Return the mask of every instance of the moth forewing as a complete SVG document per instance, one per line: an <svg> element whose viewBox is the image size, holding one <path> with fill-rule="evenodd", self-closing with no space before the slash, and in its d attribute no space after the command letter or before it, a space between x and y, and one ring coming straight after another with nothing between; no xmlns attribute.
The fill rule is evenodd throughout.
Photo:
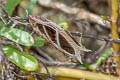
<svg viewBox="0 0 120 80"><path fill-rule="evenodd" d="M55 23L45 18L38 16L40 17L36 16L29 16L29 21L31 25L31 26L37 34L45 39L48 43L52 44L55 48L61 52L70 56L72 56L76 57L79 62L82 63L81 57L82 51L88 51L88 50L83 48L74 41L76 40L72 40L74 39L69 35L71 34L68 33L63 29ZM72 55L73 54L75 55Z"/></svg>

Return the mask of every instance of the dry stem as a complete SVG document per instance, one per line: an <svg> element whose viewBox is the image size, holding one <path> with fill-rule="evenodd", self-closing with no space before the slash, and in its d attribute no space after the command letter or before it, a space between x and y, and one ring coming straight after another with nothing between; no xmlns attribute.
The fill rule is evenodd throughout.
<svg viewBox="0 0 120 80"><path fill-rule="evenodd" d="M52 73L52 76L56 76L59 77L57 76L61 77L74 78L78 78L78 79L82 78L92 80L118 80L118 77L112 76L113 75L108 75L96 72L85 71L81 70L74 69L59 67L48 67L48 69L51 75ZM43 67L39 70L37 71L40 73L46 74L46 71L44 67Z"/></svg>

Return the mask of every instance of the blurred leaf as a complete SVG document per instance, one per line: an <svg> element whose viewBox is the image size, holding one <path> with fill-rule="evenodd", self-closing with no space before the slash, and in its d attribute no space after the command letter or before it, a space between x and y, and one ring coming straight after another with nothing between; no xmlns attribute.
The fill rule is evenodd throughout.
<svg viewBox="0 0 120 80"><path fill-rule="evenodd" d="M31 14L32 12L32 10L36 4L38 0L30 0L30 2L27 8L28 14ZM25 12L24 18L26 18L26 14L27 15Z"/></svg>
<svg viewBox="0 0 120 80"><path fill-rule="evenodd" d="M34 44L34 40L30 34L24 31L18 29L12 28L3 27L1 28L0 29L0 35L5 37L8 38L8 39L20 44L24 46L32 46Z"/></svg>
<svg viewBox="0 0 120 80"><path fill-rule="evenodd" d="M108 48L110 49L105 50L102 56L100 57L99 58L96 62L96 63L91 65L91 69L94 70L96 70L97 66L101 65L103 61L111 55L113 51L113 48Z"/></svg>
<svg viewBox="0 0 120 80"><path fill-rule="evenodd" d="M110 49L105 50L102 56L97 60L96 64L99 65L107 58L112 54L113 50L113 48L108 48Z"/></svg>
<svg viewBox="0 0 120 80"><path fill-rule="evenodd" d="M63 28L65 30L69 29L68 28L68 24L65 22L61 23L58 25Z"/></svg>
<svg viewBox="0 0 120 80"><path fill-rule="evenodd" d="M14 9L20 2L20 0L7 0L7 2L5 6L5 10L7 11L9 15L12 15Z"/></svg>
<svg viewBox="0 0 120 80"><path fill-rule="evenodd" d="M32 45L35 47L41 47L45 44L45 40L40 37L36 37L38 38L35 38L35 43Z"/></svg>
<svg viewBox="0 0 120 80"><path fill-rule="evenodd" d="M102 19L106 19L107 17L102 15L100 16Z"/></svg>
<svg viewBox="0 0 120 80"><path fill-rule="evenodd" d="M36 4L38 0L30 0L30 2L26 10L28 11L28 15L32 13L32 10ZM24 28L24 26L22 25L20 25L20 29L23 30ZM24 13L24 18L28 17L27 16L27 13Z"/></svg>
<svg viewBox="0 0 120 80"><path fill-rule="evenodd" d="M91 65L84 63L83 64L79 64L81 65L85 68L87 69L91 69Z"/></svg>
<svg viewBox="0 0 120 80"><path fill-rule="evenodd" d="M12 63L16 64L16 65L22 69L29 71L35 71L38 67L38 62L33 56L27 55L27 54L20 51L16 49L12 46L4 46L3 49L6 55Z"/></svg>

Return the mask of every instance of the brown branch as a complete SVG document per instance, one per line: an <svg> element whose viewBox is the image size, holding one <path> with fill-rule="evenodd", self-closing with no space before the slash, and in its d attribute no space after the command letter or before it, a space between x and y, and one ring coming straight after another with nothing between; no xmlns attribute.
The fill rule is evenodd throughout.
<svg viewBox="0 0 120 80"><path fill-rule="evenodd" d="M86 10L73 7L68 6L62 3L53 1L51 0L44 0L46 1L42 0L39 0L39 4L42 6L49 8L57 9L62 11L68 14L72 14L75 15L77 20L84 20L95 23L99 24L106 28L110 28L110 24L107 20L105 24L104 21L100 16L99 16L93 13L86 11Z"/></svg>

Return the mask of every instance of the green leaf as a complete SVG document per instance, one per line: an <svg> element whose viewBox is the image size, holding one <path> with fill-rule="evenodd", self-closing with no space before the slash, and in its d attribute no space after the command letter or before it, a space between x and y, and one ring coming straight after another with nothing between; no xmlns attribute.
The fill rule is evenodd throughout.
<svg viewBox="0 0 120 80"><path fill-rule="evenodd" d="M36 37L35 39L35 43L32 45L35 47L41 47L45 44L45 40L40 37Z"/></svg>
<svg viewBox="0 0 120 80"><path fill-rule="evenodd" d="M38 0L30 0L30 2L27 8L28 13L31 14L32 12L32 10L36 4ZM26 18L26 14L25 13L24 18Z"/></svg>
<svg viewBox="0 0 120 80"><path fill-rule="evenodd" d="M9 15L12 15L14 8L19 4L21 0L7 0L7 2L5 6L5 10L7 11Z"/></svg>
<svg viewBox="0 0 120 80"><path fill-rule="evenodd" d="M38 62L33 56L27 55L27 54L20 51L16 49L12 46L3 46L3 48L4 52L10 61L15 64L19 67L24 70L31 71L35 71L38 67Z"/></svg>
<svg viewBox="0 0 120 80"><path fill-rule="evenodd" d="M26 10L27 10L29 15L31 14L34 7L37 3L38 0L30 0L30 2ZM24 28L24 26L22 25L20 25L20 29L23 30ZM24 18L26 18L27 17L27 13L24 13Z"/></svg>
<svg viewBox="0 0 120 80"><path fill-rule="evenodd" d="M83 64L79 64L81 65L87 69L92 69L91 65L84 63Z"/></svg>
<svg viewBox="0 0 120 80"><path fill-rule="evenodd" d="M96 70L97 66L101 65L102 62L112 54L113 50L113 48L108 48L110 49L105 50L102 56L100 57L99 58L95 64L90 65L86 64L83 64L81 65L88 69L92 70Z"/></svg>
<svg viewBox="0 0 120 80"><path fill-rule="evenodd" d="M63 28L65 30L69 29L68 28L68 24L65 22L61 23L58 25Z"/></svg>
<svg viewBox="0 0 120 80"><path fill-rule="evenodd" d="M113 51L113 48L108 48L110 49L105 50L102 56L100 57L99 58L96 62L96 63L91 65L91 69L94 70L96 70L97 66L101 65L103 61L111 55Z"/></svg>
<svg viewBox="0 0 120 80"><path fill-rule="evenodd" d="M34 40L30 34L24 31L18 29L12 28L3 27L1 28L0 29L0 35L5 37L8 38L8 39L13 41L24 46L32 46L34 44Z"/></svg>
<svg viewBox="0 0 120 80"><path fill-rule="evenodd" d="M112 54L113 50L114 49L110 48L106 50L105 50L102 56L97 60L96 64L99 65L107 58Z"/></svg>

